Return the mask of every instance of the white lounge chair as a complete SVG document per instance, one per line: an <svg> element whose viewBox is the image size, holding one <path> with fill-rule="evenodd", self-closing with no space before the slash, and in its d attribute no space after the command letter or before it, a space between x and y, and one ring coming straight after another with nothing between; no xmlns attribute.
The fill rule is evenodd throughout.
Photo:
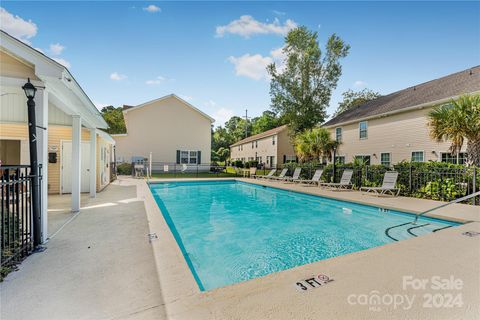
<svg viewBox="0 0 480 320"><path fill-rule="evenodd" d="M367 193L373 192L376 196L385 195L388 193L393 196L398 196L400 189L396 188L396 184L398 177L398 172L394 171L389 171L385 173L381 187L363 187L359 190L364 191Z"/></svg>
<svg viewBox="0 0 480 320"><path fill-rule="evenodd" d="M290 177L286 177L282 180L289 182L293 182L294 180L298 180L300 178L301 170L303 169L299 168L295 168L293 175Z"/></svg>
<svg viewBox="0 0 480 320"><path fill-rule="evenodd" d="M351 179L353 175L353 171L351 170L344 170L341 178L340 183L319 183L320 186L329 188L340 189L348 189L352 187L351 180Z"/></svg>
<svg viewBox="0 0 480 320"><path fill-rule="evenodd" d="M280 172L279 176L272 176L267 179L276 180L283 180L285 178L286 174L289 171L287 170L289 169L285 168Z"/></svg>
<svg viewBox="0 0 480 320"><path fill-rule="evenodd" d="M321 169L317 169L311 179L299 179L293 180L294 182L310 184L318 184L323 173L323 170Z"/></svg>
<svg viewBox="0 0 480 320"><path fill-rule="evenodd" d="M275 174L276 170L277 169L273 169L266 175L255 175L254 178L259 179L267 179L271 177Z"/></svg>

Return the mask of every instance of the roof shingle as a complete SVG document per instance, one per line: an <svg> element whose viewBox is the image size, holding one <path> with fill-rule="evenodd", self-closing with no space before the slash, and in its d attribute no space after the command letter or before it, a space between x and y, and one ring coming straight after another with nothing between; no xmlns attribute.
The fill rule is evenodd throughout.
<svg viewBox="0 0 480 320"><path fill-rule="evenodd" d="M415 106L450 98L458 95L480 91L480 66L476 66L471 68L437 79L404 89L378 98L344 112L340 114L336 117L326 122L323 126L330 126L365 118L384 114Z"/></svg>
<svg viewBox="0 0 480 320"><path fill-rule="evenodd" d="M232 147L243 144L253 141L270 136L277 134L282 131L287 129L287 125L284 125L277 127L258 134L248 137L237 142L229 146Z"/></svg>

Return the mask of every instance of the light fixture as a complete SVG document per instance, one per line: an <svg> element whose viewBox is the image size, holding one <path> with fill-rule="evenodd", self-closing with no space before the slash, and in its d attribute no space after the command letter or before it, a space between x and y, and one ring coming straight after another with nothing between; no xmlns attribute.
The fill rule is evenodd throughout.
<svg viewBox="0 0 480 320"><path fill-rule="evenodd" d="M24 90L26 96L30 101L30 99L34 99L35 95L35 94L37 90L34 85L30 82L30 78L28 78L28 82L21 88Z"/></svg>

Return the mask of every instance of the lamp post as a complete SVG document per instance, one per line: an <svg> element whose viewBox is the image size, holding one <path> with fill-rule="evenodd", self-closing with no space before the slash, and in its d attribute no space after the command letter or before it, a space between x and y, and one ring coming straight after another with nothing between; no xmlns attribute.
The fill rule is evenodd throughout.
<svg viewBox="0 0 480 320"><path fill-rule="evenodd" d="M333 181L331 182L335 182L336 170L336 155L337 147L338 146L334 145L333 150Z"/></svg>
<svg viewBox="0 0 480 320"><path fill-rule="evenodd" d="M28 100L27 102L28 112L29 147L30 159L30 164L31 168L30 173L32 180L31 192L32 198L33 228L33 240L34 248L41 244L41 225L40 202L40 188L38 164L37 153L36 119L35 114L35 105L34 98L37 90L28 77L28 82L22 87Z"/></svg>

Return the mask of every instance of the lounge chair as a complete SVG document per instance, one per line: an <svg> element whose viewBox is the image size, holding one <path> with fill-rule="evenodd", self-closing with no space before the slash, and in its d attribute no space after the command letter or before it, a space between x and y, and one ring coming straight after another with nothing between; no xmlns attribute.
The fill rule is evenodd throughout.
<svg viewBox="0 0 480 320"><path fill-rule="evenodd" d="M398 196L400 189L396 188L396 184L398 176L398 172L394 171L389 171L385 173L381 187L363 187L359 190L364 191L367 193L373 192L376 196L385 195L388 193L393 196Z"/></svg>
<svg viewBox="0 0 480 320"><path fill-rule="evenodd" d="M255 175L254 178L259 179L268 179L274 175L276 171L276 169L272 169L267 175Z"/></svg>
<svg viewBox="0 0 480 320"><path fill-rule="evenodd" d="M285 178L286 174L289 171L287 170L289 169L285 168L280 172L279 176L272 176L267 179L276 180L283 180Z"/></svg>
<svg viewBox="0 0 480 320"><path fill-rule="evenodd" d="M295 168L293 175L290 177L286 177L282 180L289 182L293 182L294 180L298 180L300 178L301 170L303 169L299 168Z"/></svg>
<svg viewBox="0 0 480 320"><path fill-rule="evenodd" d="M352 187L351 180L353 174L353 170L344 170L341 178L340 183L319 183L320 186L329 188L340 189L348 189Z"/></svg>
<svg viewBox="0 0 480 320"><path fill-rule="evenodd" d="M255 167L251 167L249 170L249 176L250 178L254 178L256 175L257 168Z"/></svg>
<svg viewBox="0 0 480 320"><path fill-rule="evenodd" d="M317 169L311 179L299 179L293 180L294 182L310 184L318 184L320 183L320 179L323 173L323 170L321 169Z"/></svg>

